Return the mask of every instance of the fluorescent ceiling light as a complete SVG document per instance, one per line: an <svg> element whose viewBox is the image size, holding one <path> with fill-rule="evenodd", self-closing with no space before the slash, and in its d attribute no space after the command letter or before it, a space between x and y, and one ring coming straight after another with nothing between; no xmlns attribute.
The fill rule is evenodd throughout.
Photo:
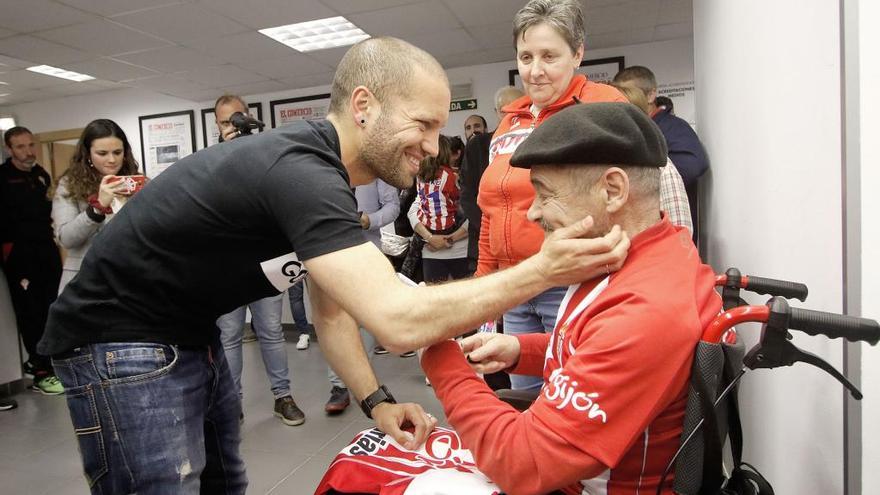
<svg viewBox="0 0 880 495"><path fill-rule="evenodd" d="M354 44L370 37L370 36L345 18L340 16L271 28L261 29L259 32L300 52L307 52Z"/></svg>
<svg viewBox="0 0 880 495"><path fill-rule="evenodd" d="M67 70L46 65L39 66L33 66L26 69L30 71L56 77L79 82L95 79L94 77L87 75Z"/></svg>

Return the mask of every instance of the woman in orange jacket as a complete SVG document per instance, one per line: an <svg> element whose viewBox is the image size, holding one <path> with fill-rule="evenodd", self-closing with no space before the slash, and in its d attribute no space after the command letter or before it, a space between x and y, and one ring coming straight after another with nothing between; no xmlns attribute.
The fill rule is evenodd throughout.
<svg viewBox="0 0 880 495"><path fill-rule="evenodd" d="M483 213L480 233L477 275L484 275L514 265L538 252L544 237L544 230L527 219L526 214L535 196L528 170L510 167L509 160L520 143L549 116L572 104L605 101L628 101L618 90L610 86L589 81L584 75L576 74L584 54L584 18L578 0L531 0L514 18L514 32L518 69L526 95L516 100L504 108L505 116L494 134L490 148L490 163L480 182L478 204ZM503 318L505 334L552 332L565 288L554 288L508 311ZM541 378L512 375L511 380L513 389L540 388Z"/></svg>

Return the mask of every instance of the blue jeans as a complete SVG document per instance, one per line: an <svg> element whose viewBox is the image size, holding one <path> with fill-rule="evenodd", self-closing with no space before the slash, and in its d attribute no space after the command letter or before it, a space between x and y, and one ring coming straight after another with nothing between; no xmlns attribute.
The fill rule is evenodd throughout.
<svg viewBox="0 0 880 495"><path fill-rule="evenodd" d="M253 327L258 339L263 362L273 395L276 399L290 394L290 387L286 343L281 322L282 306L282 294L254 301L248 305L251 311ZM217 325L220 329L220 336L235 386L235 390L241 395L242 353L241 347L247 309L244 306L218 318Z"/></svg>
<svg viewBox="0 0 880 495"><path fill-rule="evenodd" d="M301 334L307 332L314 337L315 333L313 326L309 323L307 318L304 300L304 292L305 280L295 284L288 289L288 295L291 313L295 325Z"/></svg>
<svg viewBox="0 0 880 495"><path fill-rule="evenodd" d="M568 287L555 287L536 296L530 300L507 311L503 317L503 332L508 335L515 335L544 332L551 333L555 326L559 306L567 291ZM536 390L541 387L543 378L526 375L510 374L511 388L515 390L530 389Z"/></svg>
<svg viewBox="0 0 880 495"><path fill-rule="evenodd" d="M304 328L308 325L304 301L304 280L295 284L288 289L288 294L292 318L297 327Z"/></svg>
<svg viewBox="0 0 880 495"><path fill-rule="evenodd" d="M71 418L81 454L85 477L93 494L137 493L143 495L176 493L193 495L201 493L244 494L247 486L244 464L239 454L241 401L233 388L228 366L218 342L210 347L187 347L148 343L102 343L83 346L53 359L55 370L64 387Z"/></svg>
<svg viewBox="0 0 880 495"><path fill-rule="evenodd" d="M372 360L373 353L372 351L376 342L374 337L368 332L364 328L360 327L359 329L365 352L369 360ZM338 375L334 371L328 364L328 378L332 386L343 388L347 388L347 386Z"/></svg>

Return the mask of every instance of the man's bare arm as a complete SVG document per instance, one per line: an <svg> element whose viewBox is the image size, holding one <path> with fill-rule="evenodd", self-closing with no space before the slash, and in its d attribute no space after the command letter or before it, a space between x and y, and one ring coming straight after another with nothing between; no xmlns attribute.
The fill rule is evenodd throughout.
<svg viewBox="0 0 880 495"><path fill-rule="evenodd" d="M364 352L362 341L356 321L315 284L309 283L309 291L314 323L319 337L318 341L325 358L353 394L358 403L379 388L379 383ZM414 449L421 445L434 426L434 420L417 404L406 403L396 404L382 403L373 408L372 415L378 427L407 448ZM412 434L401 429L407 423L412 424L414 430Z"/></svg>
<svg viewBox="0 0 880 495"><path fill-rule="evenodd" d="M376 247L368 243L310 259L305 262L313 281L358 321L371 331L380 343L392 352L408 351L459 335L514 306L552 287L583 281L620 268L629 246L628 238L616 226L605 238L581 239L593 224L589 217L578 224L558 230L549 236L538 254L509 269L482 277L435 286L412 288L400 283L387 260Z"/></svg>

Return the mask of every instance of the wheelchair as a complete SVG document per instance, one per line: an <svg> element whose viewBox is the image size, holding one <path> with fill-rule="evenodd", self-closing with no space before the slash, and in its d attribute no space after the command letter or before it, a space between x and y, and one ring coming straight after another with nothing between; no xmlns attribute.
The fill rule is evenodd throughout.
<svg viewBox="0 0 880 495"><path fill-rule="evenodd" d="M798 330L813 336L822 334L830 338L844 338L852 342L863 341L875 346L880 338L880 326L873 320L791 307L786 299L807 300L808 288L804 284L782 280L744 275L736 268L730 268L723 274L716 275L716 285L721 291L723 312L717 316L705 330L695 350L680 447L667 467L656 492L660 495L670 472L676 468L672 490L679 495L775 495L772 486L755 467L742 460L743 437L737 397L737 384L748 370L777 368L801 362L818 367L842 383L856 400L861 400L862 393L831 365L819 357L796 347L791 341L789 330ZM522 412L537 398L537 391L498 390L497 396ZM747 322L763 323L758 343L746 353L734 327ZM766 305L748 305L741 297L742 290L772 296ZM729 473L723 464L724 445L729 446L732 465Z"/></svg>

